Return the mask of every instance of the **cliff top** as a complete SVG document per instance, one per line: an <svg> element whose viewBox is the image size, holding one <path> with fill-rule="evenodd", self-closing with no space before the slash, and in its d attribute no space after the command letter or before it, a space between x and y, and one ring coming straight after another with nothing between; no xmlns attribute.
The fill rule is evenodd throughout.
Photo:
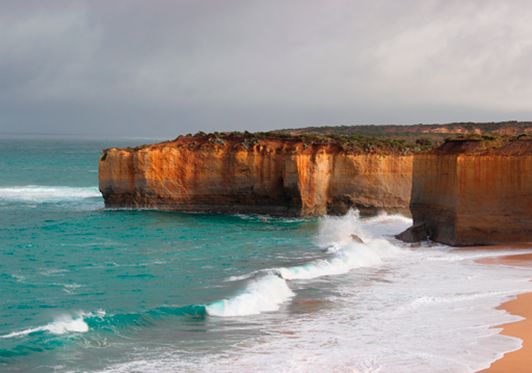
<svg viewBox="0 0 532 373"><path fill-rule="evenodd" d="M155 144L148 144L122 149L128 151L135 151L143 149L152 149L169 146L184 147L191 149L204 149L210 147L238 150L259 150L268 149L272 150L295 151L303 153L319 149L326 152L334 152L343 151L358 154L371 153L394 154L412 154L433 149L436 144L426 138L420 138L410 142L401 139L390 137L372 137L355 134L343 135L338 135L303 134L295 135L279 132L260 132L252 133L247 132L219 132L209 133L199 132L195 134L182 135L174 139Z"/></svg>
<svg viewBox="0 0 532 373"><path fill-rule="evenodd" d="M426 136L434 140L437 139L443 140L450 135L462 134L465 135L476 135L489 134L501 136L516 136L525 133L532 135L532 122L504 121L502 122L456 122L444 124L421 124L401 125L387 124L377 125L371 124L367 125L310 127L294 129L287 129L276 131L277 132L293 134L293 135L314 133L315 134L325 134L344 135L355 134L380 137L403 137L407 138L412 137Z"/></svg>
<svg viewBox="0 0 532 373"><path fill-rule="evenodd" d="M169 146L185 147L191 149L214 147L237 150L259 150L270 149L288 151L309 152L318 149L329 152L343 151L356 154L373 153L406 155L435 150L443 144L442 149L447 152L478 152L494 148L500 148L520 136L532 135L532 122L503 122L499 123L456 123L440 125L384 125L321 127L314 127L263 132L222 132L189 134L180 136L175 139L155 144L149 144L123 149L128 151ZM460 145L450 145L446 143L463 143Z"/></svg>
<svg viewBox="0 0 532 373"><path fill-rule="evenodd" d="M436 154L454 154L477 155L485 154L521 156L524 155L532 155L532 136L524 134L514 137L471 136L449 138L440 146L432 151Z"/></svg>

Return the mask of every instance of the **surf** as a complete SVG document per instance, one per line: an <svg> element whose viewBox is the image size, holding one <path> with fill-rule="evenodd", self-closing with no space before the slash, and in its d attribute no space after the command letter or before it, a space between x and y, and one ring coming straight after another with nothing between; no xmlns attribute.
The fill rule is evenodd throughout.
<svg viewBox="0 0 532 373"><path fill-rule="evenodd" d="M85 333L89 331L89 327L85 319L86 318L95 316L92 314L80 312L76 315L60 315L52 322L44 325L12 332L4 335L0 335L0 338L5 339L28 336L36 333L43 332L49 333L55 335L62 335L68 333ZM98 311L98 316L102 317L106 313L102 311Z"/></svg>
<svg viewBox="0 0 532 373"><path fill-rule="evenodd" d="M327 256L299 265L265 269L242 275L229 277L228 281L248 280L247 285L231 298L216 301L206 306L207 315L225 317L252 315L279 310L282 304L294 297L294 292L290 289L289 282L296 280L310 280L325 276L335 276L345 274L357 268L380 266L387 259L400 254L403 250L389 241L378 236L376 226L383 223L390 225L394 224L398 230L410 225L411 220L402 216L383 214L365 220L360 218L358 211L352 209L347 215L339 217L326 216L320 219L319 229L316 242ZM359 239L354 239L354 235Z"/></svg>
<svg viewBox="0 0 532 373"><path fill-rule="evenodd" d="M82 187L60 186L27 185L24 186L0 187L0 201L7 202L38 203L54 203L67 201L76 201L93 198L102 197L97 187Z"/></svg>

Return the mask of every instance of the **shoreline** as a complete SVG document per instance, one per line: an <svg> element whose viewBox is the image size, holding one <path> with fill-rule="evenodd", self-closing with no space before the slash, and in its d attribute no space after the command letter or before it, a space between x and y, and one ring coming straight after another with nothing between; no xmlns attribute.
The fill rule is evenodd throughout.
<svg viewBox="0 0 532 373"><path fill-rule="evenodd" d="M514 351L504 353L501 358L496 360L486 369L479 371L482 373L525 372L529 372L532 366L532 292L528 292L519 294L513 299L503 303L496 308L499 310L503 310L513 315L522 317L522 320L495 326L497 328L501 328L499 334L522 339L522 346L518 349ZM487 265L500 265L532 268L532 254L515 254L498 257L492 257L475 260L477 263Z"/></svg>

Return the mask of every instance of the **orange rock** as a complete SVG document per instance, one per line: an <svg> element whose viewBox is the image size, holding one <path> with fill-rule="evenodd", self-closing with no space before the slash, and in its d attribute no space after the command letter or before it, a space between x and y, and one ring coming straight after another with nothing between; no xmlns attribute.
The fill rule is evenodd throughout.
<svg viewBox="0 0 532 373"><path fill-rule="evenodd" d="M346 151L333 144L315 144L307 145L298 140L266 139L246 140L229 138L219 141L209 141L205 137L190 136L179 138L173 141L130 149L111 148L106 150L99 163L99 178L100 188L107 207L140 207L189 211L259 213L278 215L321 215L327 213L343 213L353 206L366 210L407 211L411 190L413 156L392 154L362 154Z"/></svg>
<svg viewBox="0 0 532 373"><path fill-rule="evenodd" d="M432 240L456 246L532 241L532 141L525 138L504 143L491 145L484 141L449 141L428 154L416 155L414 160L411 210L415 226L424 225L427 234Z"/></svg>

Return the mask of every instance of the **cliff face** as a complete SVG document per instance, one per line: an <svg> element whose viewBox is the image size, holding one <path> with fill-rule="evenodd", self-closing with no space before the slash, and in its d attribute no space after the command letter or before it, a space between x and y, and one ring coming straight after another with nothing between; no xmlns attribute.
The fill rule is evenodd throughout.
<svg viewBox="0 0 532 373"><path fill-rule="evenodd" d="M532 140L515 140L500 146L487 146L483 141L449 141L439 148L427 154L417 155L414 161L411 210L418 237L409 237L408 233L397 236L407 240L421 239L427 236L436 241L456 246L510 242L532 242Z"/></svg>
<svg viewBox="0 0 532 373"><path fill-rule="evenodd" d="M261 213L276 215L315 215L344 213L351 207L357 207L363 210L376 210L407 211L411 190L413 155L406 155L350 152L330 144L319 144L307 145L299 141L262 139L251 142L227 139L219 141L194 137L182 137L174 141L131 149L110 148L106 150L99 163L100 188L107 207L139 207L191 211Z"/></svg>

